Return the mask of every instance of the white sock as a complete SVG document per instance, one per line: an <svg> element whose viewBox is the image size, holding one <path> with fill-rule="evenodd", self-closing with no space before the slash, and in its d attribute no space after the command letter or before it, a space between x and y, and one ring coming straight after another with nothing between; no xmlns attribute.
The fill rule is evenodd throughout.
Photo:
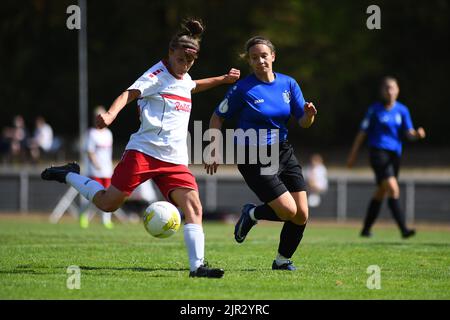
<svg viewBox="0 0 450 320"><path fill-rule="evenodd" d="M79 193L87 199L92 202L92 200L97 192L105 189L101 184L96 181L81 175L71 172L66 175L66 182L76 189Z"/></svg>
<svg viewBox="0 0 450 320"><path fill-rule="evenodd" d="M276 260L276 264L279 266L288 262L289 260L289 258L287 258L278 253L275 260Z"/></svg>
<svg viewBox="0 0 450 320"><path fill-rule="evenodd" d="M199 266L203 264L204 257L204 253L205 239L202 227L203 226L191 223L184 226L184 237L188 252L189 259L190 271L195 271Z"/></svg>
<svg viewBox="0 0 450 320"><path fill-rule="evenodd" d="M111 212L103 212L102 210L101 214L102 212L102 223L105 224L106 224L111 222L111 218L112 214Z"/></svg>
<svg viewBox="0 0 450 320"><path fill-rule="evenodd" d="M255 218L254 214L255 210L256 207L254 207L249 210L249 214L250 218L254 221L259 221Z"/></svg>

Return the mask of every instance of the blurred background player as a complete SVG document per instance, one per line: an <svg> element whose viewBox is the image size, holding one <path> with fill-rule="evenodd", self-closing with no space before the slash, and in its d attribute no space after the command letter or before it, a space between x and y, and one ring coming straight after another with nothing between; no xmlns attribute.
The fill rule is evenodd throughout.
<svg viewBox="0 0 450 320"><path fill-rule="evenodd" d="M180 208L185 218L184 237L188 253L190 269L189 277L221 278L225 270L218 268L212 268L204 262L205 239L202 224L203 211L198 192L198 186L194 177L187 166L189 161L187 146L188 125L192 106L191 93L201 92L222 84L234 83L239 77L240 71L232 68L226 75L193 81L188 72L198 57L204 27L200 20L188 19L182 22L180 31L172 39L169 44L168 57L158 62L149 69L114 101L108 111L97 117L96 128L103 128L109 126L125 106L136 99L140 108L141 124L138 131L131 136L121 160L115 168L110 186L106 188L96 181L79 174L79 166L73 162L63 166L47 168L41 174L42 179L68 183L99 208L104 211L112 212L118 209L138 185L150 179L156 184L165 198Z"/></svg>
<svg viewBox="0 0 450 320"><path fill-rule="evenodd" d="M94 109L93 116L93 126L89 130L86 139L86 150L88 157L87 176L101 184L106 190L111 184L111 179L113 172L113 136L111 130L106 127L100 129L95 127L95 120L97 116L106 112L105 108L102 106L98 106ZM87 228L91 217L92 210L101 212L103 225L108 229L113 229L113 224L111 219L112 213L103 211L88 205L80 211L80 226L83 228Z"/></svg>
<svg viewBox="0 0 450 320"><path fill-rule="evenodd" d="M402 150L402 140L404 136L411 141L425 138L425 132L423 128L414 129L408 108L397 100L400 91L398 81L392 77L384 77L381 84L381 101L370 106L361 124L361 129L355 139L346 164L350 169L355 163L360 148L367 135L369 148L370 163L375 175L377 187L369 204L361 233L363 237L371 237L371 228L379 214L384 197L388 196L388 206L401 232L403 239L415 235L415 230L406 228L405 216L400 204L400 191L398 180Z"/></svg>
<svg viewBox="0 0 450 320"><path fill-rule="evenodd" d="M38 116L35 121L35 129L32 137L29 144L31 158L33 163L37 163L39 161L42 152L46 153L51 151L53 146L54 139L53 130L51 126L47 123L44 117Z"/></svg>
<svg viewBox="0 0 450 320"><path fill-rule="evenodd" d="M324 164L323 157L319 154L313 154L310 159L310 163L305 169L305 176L307 184L308 192L308 203L310 207L316 207L320 205L321 201L321 195L325 193L328 189L328 175L326 166Z"/></svg>
<svg viewBox="0 0 450 320"><path fill-rule="evenodd" d="M292 78L283 74L273 72L272 65L275 60L275 48L271 41L263 37L255 36L246 42L244 55L254 73L241 80L229 90L225 98L216 109L210 120L210 128L221 129L225 119L229 119L238 115L238 129L247 130L267 130L266 136L255 142L246 140L237 142L238 145L245 145L246 154L251 155L254 145L258 150L262 146L269 146L269 152L278 152L277 157L279 161L278 170L270 174L262 174L264 166L258 158L254 165L250 163L248 158L244 164L238 164L238 169L249 187L263 203L259 205L251 204L244 205L241 216L235 227L235 239L239 244L244 241L248 232L259 220L284 221L277 254L272 264L272 270L296 270L291 259L302 239L308 218L308 204L306 192L306 185L301 168L294 154L293 148L287 140L288 133L287 124L291 116L295 117L301 127L306 128L310 127L314 121L317 111L313 103L305 101L301 90L297 82ZM219 161L205 165L207 173L212 174L216 172Z"/></svg>

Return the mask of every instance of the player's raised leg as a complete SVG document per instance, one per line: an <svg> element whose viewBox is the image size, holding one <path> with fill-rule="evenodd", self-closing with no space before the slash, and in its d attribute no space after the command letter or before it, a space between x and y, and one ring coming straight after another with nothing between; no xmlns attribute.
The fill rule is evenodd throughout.
<svg viewBox="0 0 450 320"><path fill-rule="evenodd" d="M118 209L126 199L127 195L113 186L111 186L106 190L101 184L94 180L79 174L80 170L79 165L75 163L68 163L67 165L59 166L55 166L45 169L41 174L42 179L50 181L57 181L61 183L68 183L78 191L85 198L96 205L101 210L107 212L112 212Z"/></svg>

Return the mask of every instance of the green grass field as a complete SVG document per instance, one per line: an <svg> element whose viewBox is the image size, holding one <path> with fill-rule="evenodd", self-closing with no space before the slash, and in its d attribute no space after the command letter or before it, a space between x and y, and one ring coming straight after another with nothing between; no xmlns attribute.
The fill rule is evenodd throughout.
<svg viewBox="0 0 450 320"><path fill-rule="evenodd" d="M445 230L419 229L417 237L403 241L394 226L376 227L374 239L362 239L358 237L358 226L329 226L311 222L306 230L303 242L293 258L299 270L295 272L271 271L271 264L276 252L281 224L272 223L260 224L253 229L244 243L239 246L233 239L233 225L218 223L206 223L204 227L206 235L206 257L211 265L223 267L226 271L224 279L193 279L188 277L188 264L182 231L168 239L156 239L147 234L141 224L118 225L112 230L106 230L96 222L87 230L80 229L75 221L67 221L54 226L41 219L6 219L0 219L0 299L234 299L436 299L450 299L450 232ZM67 267L73 265L79 266L81 270L81 289L69 290L65 284L68 278ZM381 289L368 290L366 283L369 276L366 269L371 265L378 265L381 269Z"/></svg>

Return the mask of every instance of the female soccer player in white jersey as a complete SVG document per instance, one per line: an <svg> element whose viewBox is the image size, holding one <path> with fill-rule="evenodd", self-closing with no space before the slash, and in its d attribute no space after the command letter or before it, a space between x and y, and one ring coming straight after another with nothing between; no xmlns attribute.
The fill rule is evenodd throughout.
<svg viewBox="0 0 450 320"><path fill-rule="evenodd" d="M45 180L53 180L70 184L101 210L111 212L117 209L138 185L149 179L153 180L167 200L180 207L185 216L184 237L188 252L191 277L222 277L225 272L221 269L208 267L204 262L204 235L202 227L202 208L195 179L188 167L187 133L191 107L191 94L212 88L221 84L234 83L239 77L239 70L231 69L226 75L193 81L188 73L198 56L201 38L204 28L200 20L188 19L181 24L182 30L173 37L169 44L168 58L157 63L146 72L114 101L107 112L97 117L97 127L102 128L110 125L119 113L127 104L136 99L140 108L141 125L138 131L131 136L121 160L114 170L110 187L106 189L97 182L79 174L79 166L73 162L64 166L47 168L40 176Z"/></svg>
<svg viewBox="0 0 450 320"><path fill-rule="evenodd" d="M106 127L101 129L95 128L95 120L98 115L107 112L103 106L97 106L94 110L94 127L90 128L87 134L86 141L85 151L88 157L87 172L87 176L98 182L106 188L110 186L111 182L111 178L113 171L113 136L111 130ZM80 225L83 229L88 227L91 214L93 214L90 202L85 207L80 210ZM113 228L113 224L111 218L112 212L101 212L103 225L109 229Z"/></svg>

